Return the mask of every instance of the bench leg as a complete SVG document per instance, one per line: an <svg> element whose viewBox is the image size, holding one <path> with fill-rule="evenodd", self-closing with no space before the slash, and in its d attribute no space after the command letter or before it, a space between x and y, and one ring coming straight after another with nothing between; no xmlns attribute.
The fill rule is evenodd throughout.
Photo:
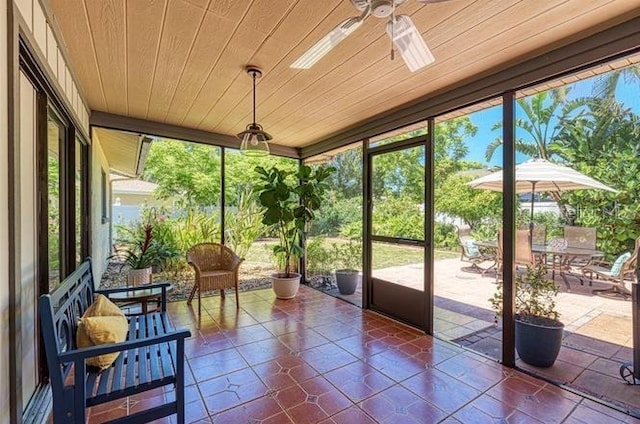
<svg viewBox="0 0 640 424"><path fill-rule="evenodd" d="M238 310L239 308L239 298L238 289L238 285L237 282L235 286L236 300L236 306Z"/></svg>
<svg viewBox="0 0 640 424"><path fill-rule="evenodd" d="M184 339L177 340L177 349L176 356L177 360L176 369L176 384L175 388L177 412L177 424L185 424L185 392L184 364L185 360L184 355Z"/></svg>

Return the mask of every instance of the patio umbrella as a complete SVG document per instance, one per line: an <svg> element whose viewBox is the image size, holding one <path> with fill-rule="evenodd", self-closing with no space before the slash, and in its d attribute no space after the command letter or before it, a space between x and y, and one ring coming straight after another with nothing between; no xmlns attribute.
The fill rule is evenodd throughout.
<svg viewBox="0 0 640 424"><path fill-rule="evenodd" d="M557 192L584 189L598 189L615 192L616 190L571 168L541 159L532 159L516 166L516 193L531 193L531 224L533 220L534 200L534 192ZM475 188L502 192L503 171L499 171L471 181L466 184Z"/></svg>

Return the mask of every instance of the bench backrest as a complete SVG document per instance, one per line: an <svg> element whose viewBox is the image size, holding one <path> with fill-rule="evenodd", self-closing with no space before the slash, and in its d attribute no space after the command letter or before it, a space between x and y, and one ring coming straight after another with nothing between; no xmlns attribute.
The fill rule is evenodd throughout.
<svg viewBox="0 0 640 424"><path fill-rule="evenodd" d="M53 293L40 296L39 303L39 314L45 350L52 388L55 395L56 390L62 390L65 380L71 369L71 364L59 364L58 357L60 353L76 349L76 334L78 321L85 311L93 302L94 285L92 276L91 259L87 258L73 273L69 275Z"/></svg>

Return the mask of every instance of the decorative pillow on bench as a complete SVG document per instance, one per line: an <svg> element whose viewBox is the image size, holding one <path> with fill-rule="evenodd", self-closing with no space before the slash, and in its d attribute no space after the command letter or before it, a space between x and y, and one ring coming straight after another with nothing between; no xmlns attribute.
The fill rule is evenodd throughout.
<svg viewBox="0 0 640 424"><path fill-rule="evenodd" d="M117 343L125 341L128 330L128 323L126 318L122 311L106 297L102 295L97 295L93 304L87 309L78 323L78 328L76 336L76 340L78 348L95 346L112 343ZM90 358L86 361L87 365L93 366L103 370L109 368L119 355L119 351Z"/></svg>

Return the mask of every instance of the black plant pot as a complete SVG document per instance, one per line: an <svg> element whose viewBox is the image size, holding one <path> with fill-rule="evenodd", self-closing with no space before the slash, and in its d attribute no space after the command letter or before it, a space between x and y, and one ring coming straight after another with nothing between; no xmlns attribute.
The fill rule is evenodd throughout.
<svg viewBox="0 0 640 424"><path fill-rule="evenodd" d="M336 281L340 294L349 295L355 293L358 283L360 279L360 275L358 271L354 270L346 269L336 270L335 273L336 277Z"/></svg>
<svg viewBox="0 0 640 424"><path fill-rule="evenodd" d="M527 322L516 319L515 323L516 349L520 358L526 363L538 367L544 368L551 367L555 361L559 353L561 347L564 325L558 321L545 318L536 318L534 322Z"/></svg>

